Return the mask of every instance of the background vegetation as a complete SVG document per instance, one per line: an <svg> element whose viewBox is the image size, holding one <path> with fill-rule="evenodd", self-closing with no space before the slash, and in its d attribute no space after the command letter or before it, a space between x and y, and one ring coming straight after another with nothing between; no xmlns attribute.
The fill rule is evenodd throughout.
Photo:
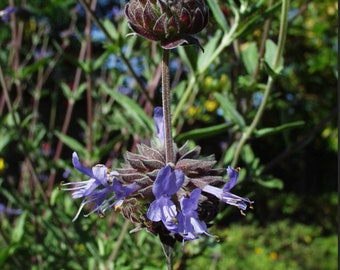
<svg viewBox="0 0 340 270"><path fill-rule="evenodd" d="M193 47L181 47L171 52L174 133L179 146L187 140L202 147L203 155L215 154L220 166L236 165L241 167L241 181L235 193L245 195L255 201L255 209L243 218L235 208L222 211L209 231L220 236L220 243L208 237L177 247L174 269L336 269L338 248L337 227L337 156L338 146L337 107L337 33L338 5L336 1L292 1L289 10L287 35L283 58L276 67L273 63L277 49L282 1L227 1L207 0L210 10L209 26L198 36L206 52L202 53ZM127 36L130 32L123 11L125 1L114 0L82 1L18 1L10 0L0 4L0 86L0 268L9 269L164 269L164 260L158 239L146 232L128 233L133 227L117 213L111 212L102 220L95 215L72 222L80 202L72 200L70 193L57 190L61 181L84 180L71 164L71 153L75 150L88 166L103 162L110 167L118 167L126 150L135 151L137 143L149 140L153 133L152 108L160 104L160 47L139 37ZM275 78L261 120L238 154L237 145L259 110L270 75ZM83 7L92 8L92 13Z"/></svg>

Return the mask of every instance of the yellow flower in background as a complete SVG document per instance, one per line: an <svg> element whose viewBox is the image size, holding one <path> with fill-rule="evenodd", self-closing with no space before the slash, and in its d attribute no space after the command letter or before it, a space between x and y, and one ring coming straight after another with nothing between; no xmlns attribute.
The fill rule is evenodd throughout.
<svg viewBox="0 0 340 270"><path fill-rule="evenodd" d="M203 88L206 89L211 89L214 85L214 78L212 76L209 76L205 77L205 78L203 82Z"/></svg>
<svg viewBox="0 0 340 270"><path fill-rule="evenodd" d="M0 157L0 174L5 168L5 163L4 159Z"/></svg>
<svg viewBox="0 0 340 270"><path fill-rule="evenodd" d="M227 84L229 80L228 76L226 74L222 74L219 81L220 84L223 85Z"/></svg>
<svg viewBox="0 0 340 270"><path fill-rule="evenodd" d="M269 256L272 260L276 260L278 258L278 254L275 252L271 252L269 255Z"/></svg>
<svg viewBox="0 0 340 270"><path fill-rule="evenodd" d="M188 116L193 117L193 116L197 116L201 111L201 109L199 107L191 106L188 108L187 114L188 112Z"/></svg>
<svg viewBox="0 0 340 270"><path fill-rule="evenodd" d="M208 112L212 112L216 111L219 106L219 103L215 100L207 100L204 102L204 106L205 108Z"/></svg>

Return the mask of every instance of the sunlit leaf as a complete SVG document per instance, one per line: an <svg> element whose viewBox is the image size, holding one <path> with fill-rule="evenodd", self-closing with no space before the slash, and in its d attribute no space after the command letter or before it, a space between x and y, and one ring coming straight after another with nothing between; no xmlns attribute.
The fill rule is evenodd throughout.
<svg viewBox="0 0 340 270"><path fill-rule="evenodd" d="M302 126L306 123L303 121L297 121L295 122L283 124L279 126L271 128L263 128L259 130L254 131L254 134L257 138L271 135L282 132L282 131L293 128Z"/></svg>
<svg viewBox="0 0 340 270"><path fill-rule="evenodd" d="M241 130L243 130L246 126L245 121L240 113L236 110L235 106L226 96L219 93L214 93L215 98L216 98L220 105L224 113L224 118L228 121L232 120L232 121L238 125Z"/></svg>
<svg viewBox="0 0 340 270"><path fill-rule="evenodd" d="M258 51L257 46L255 42L248 42L250 43L246 44L246 48L241 51L242 59L246 69L249 75L253 75L255 72L258 62Z"/></svg>

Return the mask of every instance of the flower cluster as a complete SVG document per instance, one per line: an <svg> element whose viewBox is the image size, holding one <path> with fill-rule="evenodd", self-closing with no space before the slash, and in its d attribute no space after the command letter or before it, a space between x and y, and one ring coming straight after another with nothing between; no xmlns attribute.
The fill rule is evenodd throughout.
<svg viewBox="0 0 340 270"><path fill-rule="evenodd" d="M92 205L92 210L87 215L96 212L102 217L110 207L120 212L128 219L135 223L138 229L145 228L155 234L170 235L181 241L193 240L202 234L210 235L207 231L207 222L211 221L217 214L219 210L219 201L239 208L241 212L247 209L253 202L248 199L233 194L229 191L235 186L239 173L238 169L228 167L226 171L229 178L228 183L219 175L226 170L212 169L216 162L212 156L199 159L200 147L189 150L187 144L178 149L174 143L177 161L173 164L166 164L164 148L164 126L161 107L156 107L154 117L157 133L150 146L143 144L138 145L138 153L126 153L125 162L121 169L111 170L100 164L90 168L84 168L75 152L72 159L74 167L90 178L86 181L62 184L62 189L73 191L72 197L83 199L75 220L85 205Z"/></svg>

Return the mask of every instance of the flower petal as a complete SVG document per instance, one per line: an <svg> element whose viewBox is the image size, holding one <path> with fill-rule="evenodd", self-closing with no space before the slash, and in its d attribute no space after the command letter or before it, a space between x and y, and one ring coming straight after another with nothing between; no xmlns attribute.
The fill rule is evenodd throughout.
<svg viewBox="0 0 340 270"><path fill-rule="evenodd" d="M154 110L154 117L153 117L156 127L157 134L156 135L159 140L160 141L162 145L164 145L165 139L165 133L163 117L163 112L162 107L156 107Z"/></svg>
<svg viewBox="0 0 340 270"><path fill-rule="evenodd" d="M92 178L94 178L94 176L91 169L85 167L81 164L78 156L76 152L73 152L72 157L72 162L74 167L84 174Z"/></svg>
<svg viewBox="0 0 340 270"><path fill-rule="evenodd" d="M227 169L227 173L230 180L229 181L224 187L223 190L224 192L229 191L236 185L239 173L238 170L235 169L230 166Z"/></svg>

